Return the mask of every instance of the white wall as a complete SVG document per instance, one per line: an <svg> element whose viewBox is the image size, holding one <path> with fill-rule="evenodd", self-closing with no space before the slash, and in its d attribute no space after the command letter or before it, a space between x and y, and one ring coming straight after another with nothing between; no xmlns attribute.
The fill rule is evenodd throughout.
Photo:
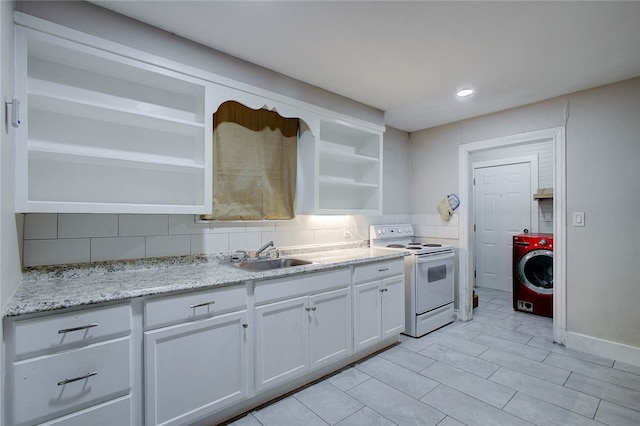
<svg viewBox="0 0 640 426"><path fill-rule="evenodd" d="M13 53L14 49L13 22L13 3L2 1L0 5L0 29L1 33L0 70L1 94L3 111L2 118L2 129L0 133L0 306L4 306L17 287L21 279L18 236L21 217L14 214L14 175L15 171L14 162L14 130L11 124L5 125L4 114L4 102L11 101L14 95L14 70Z"/></svg>
<svg viewBox="0 0 640 426"><path fill-rule="evenodd" d="M384 135L383 170L383 213L388 214L408 214L410 207L410 177L411 173L409 167L411 155L410 150L409 136L406 132L392 128L387 127Z"/></svg>
<svg viewBox="0 0 640 426"><path fill-rule="evenodd" d="M506 111L418 132L411 135L412 163L412 216L429 213L446 192L456 192L458 185L458 144L566 125L567 163L567 223L571 223L571 211L585 211L587 220L585 228L571 227L567 229L567 331L634 347L640 349L640 314L640 281L638 277L640 224L636 217L640 207L640 173L637 166L640 156L640 79L634 79Z"/></svg>
<svg viewBox="0 0 640 426"><path fill-rule="evenodd" d="M638 217L640 206L640 78L570 95L570 113L567 125L567 212L585 211L585 227L569 227L567 238L567 296L567 330L586 335L640 347L640 224Z"/></svg>

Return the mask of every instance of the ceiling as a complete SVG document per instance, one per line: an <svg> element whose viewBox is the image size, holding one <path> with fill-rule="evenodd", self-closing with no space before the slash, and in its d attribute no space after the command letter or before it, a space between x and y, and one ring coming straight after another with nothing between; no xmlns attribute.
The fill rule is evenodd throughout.
<svg viewBox="0 0 640 426"><path fill-rule="evenodd" d="M640 1L569 2L400 1L140 1L92 1L104 7L224 52L384 111L386 125L410 132L514 107L597 86L640 76ZM477 91L469 98L459 98L454 94L460 88L472 88Z"/></svg>

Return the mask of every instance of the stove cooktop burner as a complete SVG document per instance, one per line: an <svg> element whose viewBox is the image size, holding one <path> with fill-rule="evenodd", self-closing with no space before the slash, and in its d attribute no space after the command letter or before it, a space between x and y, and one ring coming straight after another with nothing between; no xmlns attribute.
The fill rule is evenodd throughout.
<svg viewBox="0 0 640 426"><path fill-rule="evenodd" d="M395 243L390 243L385 245L371 246L383 249L387 249L402 250L412 254L410 255L420 255L434 253L438 252L442 250L450 250L450 246L443 246L442 244L430 243L404 242L397 242Z"/></svg>
<svg viewBox="0 0 640 426"><path fill-rule="evenodd" d="M405 245L399 244L393 244L387 245L387 247L394 248L418 249L422 247L441 247L442 245L443 244L431 243L423 243L425 244L418 242L410 242Z"/></svg>
<svg viewBox="0 0 640 426"><path fill-rule="evenodd" d="M393 244L389 244L385 247L392 248L400 248L414 250L418 250L423 248L424 247L439 247L442 245L440 244L429 244L415 243L399 244L395 243Z"/></svg>

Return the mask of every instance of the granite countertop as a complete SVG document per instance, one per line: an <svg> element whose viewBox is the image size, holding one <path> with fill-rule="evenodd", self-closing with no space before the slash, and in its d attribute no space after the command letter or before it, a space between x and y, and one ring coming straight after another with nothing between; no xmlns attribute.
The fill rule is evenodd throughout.
<svg viewBox="0 0 640 426"><path fill-rule="evenodd" d="M404 257L405 253L376 249L367 247L313 252L288 253L281 257L293 257L316 262L312 264L258 272L250 272L231 267L230 254L210 255L199 255L139 260L106 262L99 264L35 268L25 271L22 282L4 310L3 317L9 317L51 311L59 309L116 301L151 295L166 294L195 289L205 289L291 275L328 270L353 265Z"/></svg>

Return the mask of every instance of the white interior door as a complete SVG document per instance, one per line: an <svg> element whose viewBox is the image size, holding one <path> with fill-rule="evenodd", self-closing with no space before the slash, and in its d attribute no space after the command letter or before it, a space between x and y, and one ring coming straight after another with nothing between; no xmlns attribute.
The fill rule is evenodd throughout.
<svg viewBox="0 0 640 426"><path fill-rule="evenodd" d="M531 230L531 162L514 163L474 168L475 246L475 269L476 285L504 291L512 291L512 236L523 232L524 227Z"/></svg>

